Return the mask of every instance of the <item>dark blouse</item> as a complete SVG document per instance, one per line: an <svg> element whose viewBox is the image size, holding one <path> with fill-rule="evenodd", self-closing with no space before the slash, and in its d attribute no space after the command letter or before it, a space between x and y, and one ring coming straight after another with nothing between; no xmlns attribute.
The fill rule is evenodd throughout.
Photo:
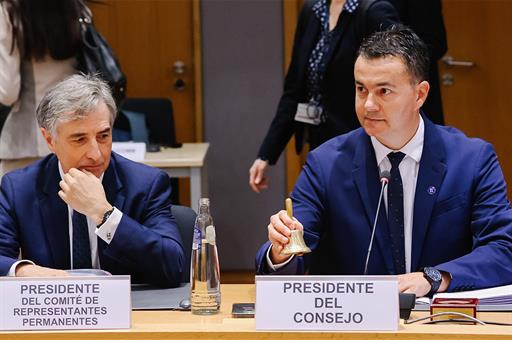
<svg viewBox="0 0 512 340"><path fill-rule="evenodd" d="M308 126L308 139L311 149L335 136L353 130L359 126L355 111L355 91L353 69L356 54L363 37L373 32L399 22L398 15L392 4L387 0L377 0L367 8L366 14L361 12L360 0L356 6L355 1L347 1L341 13L335 28L331 33L324 33L329 36L328 47L318 47L327 23L328 30L328 13L323 15L324 21L315 14L314 7L327 2L324 0L311 0L306 2L300 14L296 30L290 66L285 78L284 90L278 105L276 114L265 137L258 153L258 157L264 160L268 160L269 164L275 164L292 135L296 135L296 151L300 152L304 142L306 124L294 121L298 103L308 103L315 92L314 87L318 87L319 101L324 113L324 122L317 126ZM310 60L315 59L315 49L321 52L325 48L327 52L322 55L317 62L322 71L316 80L308 79L316 76L309 69Z"/></svg>

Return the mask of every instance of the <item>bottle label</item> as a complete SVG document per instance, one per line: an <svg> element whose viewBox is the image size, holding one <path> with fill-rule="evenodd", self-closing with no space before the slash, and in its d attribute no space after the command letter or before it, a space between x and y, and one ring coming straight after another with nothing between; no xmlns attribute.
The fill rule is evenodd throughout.
<svg viewBox="0 0 512 340"><path fill-rule="evenodd" d="M192 293L191 296L191 302L193 307L196 308L205 308L218 307L219 305L219 295L215 294L202 293Z"/></svg>
<svg viewBox="0 0 512 340"><path fill-rule="evenodd" d="M206 233L206 242L207 242L212 245L215 245L216 241L215 243L216 238L215 229L213 225L210 225L206 227L205 235Z"/></svg>
<svg viewBox="0 0 512 340"><path fill-rule="evenodd" d="M195 227L194 230L193 240L192 249L195 250L199 249L202 240L201 239L201 231L199 228Z"/></svg>

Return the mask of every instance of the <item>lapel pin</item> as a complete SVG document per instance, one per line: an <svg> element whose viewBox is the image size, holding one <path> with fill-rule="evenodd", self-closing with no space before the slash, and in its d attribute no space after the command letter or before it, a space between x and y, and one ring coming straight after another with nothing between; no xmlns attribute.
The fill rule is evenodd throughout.
<svg viewBox="0 0 512 340"><path fill-rule="evenodd" d="M428 194L430 195L434 195L436 192L436 188L434 186L430 186L427 190Z"/></svg>

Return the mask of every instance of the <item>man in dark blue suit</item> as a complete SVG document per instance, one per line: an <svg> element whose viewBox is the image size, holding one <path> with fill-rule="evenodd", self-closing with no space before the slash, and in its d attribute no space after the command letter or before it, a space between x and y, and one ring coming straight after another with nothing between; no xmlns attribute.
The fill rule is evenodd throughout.
<svg viewBox="0 0 512 340"><path fill-rule="evenodd" d="M428 52L424 43L409 29L398 26L386 31L375 33L362 44L355 66L356 110L362 128L330 140L311 153L292 193L295 220L290 219L283 210L272 216L268 228L269 241L257 252L257 273L299 274L319 271L315 266L323 266L326 273L356 275L363 274L380 192L379 174L388 170L391 174L376 226L374 243L368 266L368 273L398 275L400 291L422 296L439 292L484 288L512 283L512 213L507 196L506 185L495 153L491 145L479 139L469 138L456 129L434 125L419 112L428 94L429 84L425 81L428 70ZM292 229L304 228L305 240L314 253L301 257L283 256L281 252ZM319 261L314 256L327 249L328 256Z"/></svg>
<svg viewBox="0 0 512 340"><path fill-rule="evenodd" d="M67 275L64 269L100 268L115 274L130 274L133 282L146 282L166 286L176 286L180 281L184 259L184 254L178 229L170 209L170 184L168 176L162 171L130 161L112 152L112 127L116 113L116 107L107 84L95 77L75 75L58 84L45 95L37 110L38 123L52 154L28 167L9 173L2 178L0 198L0 274L14 276L58 276Z"/></svg>

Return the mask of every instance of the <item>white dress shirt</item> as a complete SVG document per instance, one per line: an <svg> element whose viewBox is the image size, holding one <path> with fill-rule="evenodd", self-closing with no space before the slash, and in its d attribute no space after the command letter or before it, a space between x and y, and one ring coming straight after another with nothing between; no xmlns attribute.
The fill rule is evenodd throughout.
<svg viewBox="0 0 512 340"><path fill-rule="evenodd" d="M95 222L91 218L87 217L88 232L91 251L91 258L92 268L99 269L101 268L99 259L98 248L98 242L97 237L99 237L109 245L112 240L123 215L121 211L114 207L114 210L107 220L98 229ZM72 220L73 208L67 204L68 210L69 239L70 251L70 261L71 269L73 269L73 229ZM15 276L15 271L18 264L23 263L28 263L35 264L29 260L21 260L14 263L11 267L8 273L8 276ZM64 174L60 162L58 163L60 177L62 178ZM103 178L103 173L100 178L101 182Z"/></svg>
<svg viewBox="0 0 512 340"><path fill-rule="evenodd" d="M393 150L388 148L379 142L375 137L371 136L371 141L375 151L376 159L378 165L381 173L383 170L391 171L391 164L387 156L391 152L396 152L400 151L406 155L399 165L400 173L403 185L404 218L405 266L406 273L411 273L411 260L412 238L414 200L420 160L422 155L424 138L424 123L420 115L419 126L413 138L403 147L399 150ZM387 185L384 192L384 201L387 211Z"/></svg>
<svg viewBox="0 0 512 340"><path fill-rule="evenodd" d="M404 159L400 162L399 168L403 184L404 222L404 233L405 259L406 263L405 268L407 273L411 272L412 231L413 225L414 202L415 192L419 169L419 165L422 155L424 140L424 122L421 116L418 128L412 139L403 147L399 150L393 150L388 148L381 143L372 135L371 142L375 152L377 162L380 172L385 170L390 171L391 164L387 156L390 152L401 152L405 154ZM281 264L273 264L270 258L271 245L267 251L267 263L270 270L275 271L289 263L293 256L285 262ZM387 211L387 185L384 192L384 202Z"/></svg>

